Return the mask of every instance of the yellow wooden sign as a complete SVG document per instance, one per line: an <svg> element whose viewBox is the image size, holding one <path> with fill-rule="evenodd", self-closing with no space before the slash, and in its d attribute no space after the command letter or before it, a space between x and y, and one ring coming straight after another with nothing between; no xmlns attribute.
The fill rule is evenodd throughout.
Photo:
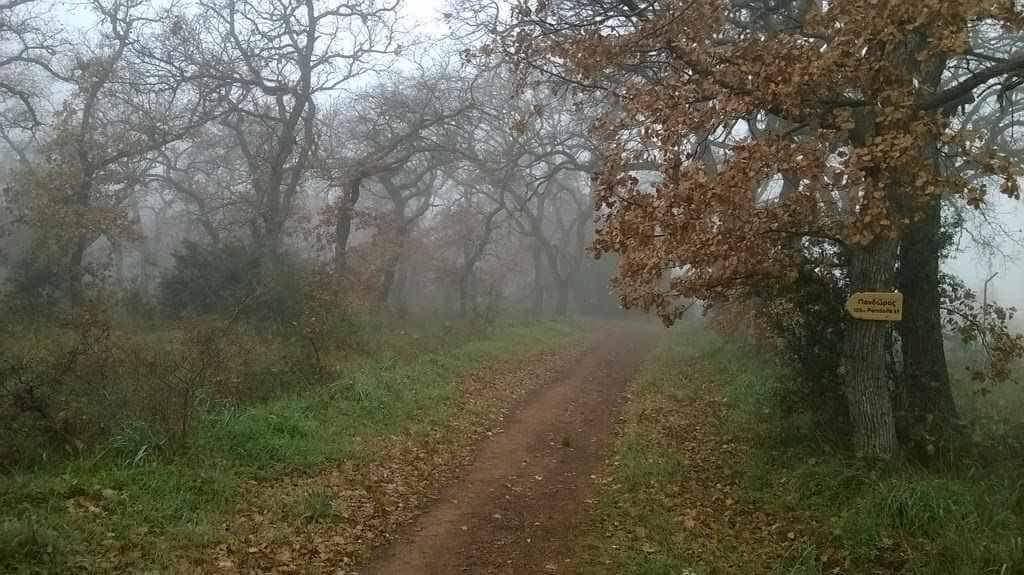
<svg viewBox="0 0 1024 575"><path fill-rule="evenodd" d="M903 294L894 292L863 292L853 294L846 303L846 308L852 317L865 320L888 321L900 321L902 318Z"/></svg>

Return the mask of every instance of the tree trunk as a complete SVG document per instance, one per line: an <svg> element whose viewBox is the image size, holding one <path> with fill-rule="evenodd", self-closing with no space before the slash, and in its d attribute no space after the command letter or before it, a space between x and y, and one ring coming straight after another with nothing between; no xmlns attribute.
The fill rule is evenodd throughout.
<svg viewBox="0 0 1024 575"><path fill-rule="evenodd" d="M404 246L404 236L400 235L394 254L387 256L388 260L382 274L380 283L378 284L376 298L379 309L384 310L387 306L389 300L397 277L401 256L401 252Z"/></svg>
<svg viewBox="0 0 1024 575"><path fill-rule="evenodd" d="M543 274L544 264L542 256L542 249L538 241L534 246L532 255L533 263L534 280L533 291L533 300L531 310L531 315L535 318L539 318L542 316L544 307L544 278Z"/></svg>
<svg viewBox="0 0 1024 575"><path fill-rule="evenodd" d="M162 230L162 210L157 210L154 214L152 232L144 235L138 245L138 261L139 265L137 273L138 281L138 292L148 301L150 294L150 267L154 262L155 256L153 246L158 246ZM136 219L141 225L142 219L138 201L134 205Z"/></svg>
<svg viewBox="0 0 1024 575"><path fill-rule="evenodd" d="M385 260L385 266L380 283L378 284L377 301L381 310L385 309L390 298L404 253L408 238L411 233L411 224L406 225L404 221L405 206L401 203L396 203L394 216L395 222L394 236L390 248L385 247L382 256Z"/></svg>
<svg viewBox="0 0 1024 575"><path fill-rule="evenodd" d="M458 291L459 301L459 317L464 319L468 317L469 310L469 306L471 282L473 271L473 267L468 267L462 271L459 280L459 287Z"/></svg>
<svg viewBox="0 0 1024 575"><path fill-rule="evenodd" d="M392 303L395 315L399 320L405 320L409 314L409 304L407 296L409 289L409 279L410 277L409 268L406 262L400 262L397 272L395 281L388 298Z"/></svg>
<svg viewBox="0 0 1024 575"><path fill-rule="evenodd" d="M568 278L563 279L559 279L557 283L557 294L556 307L555 311L557 316L563 317L568 316L570 295L570 282Z"/></svg>
<svg viewBox="0 0 1024 575"><path fill-rule="evenodd" d="M892 459L898 451L891 387L886 368L886 341L890 326L888 322L852 319L843 346L843 368L846 396L853 429L854 447L859 456ZM853 291L892 291L895 279L896 241L888 239L877 239L865 247L851 248L849 271Z"/></svg>
<svg viewBox="0 0 1024 575"><path fill-rule="evenodd" d="M900 327L903 366L902 385L898 396L902 430L912 442L926 441L924 447L933 446L932 439L937 435L956 428L958 416L951 388L944 347L940 308L939 280L940 256L942 248L940 203L937 199L930 202L919 219L908 226L904 236L900 256L900 288L904 295L904 314Z"/></svg>
<svg viewBox="0 0 1024 575"><path fill-rule="evenodd" d="M68 302L73 309L79 309L85 300L84 281L84 257L89 245L89 241L82 234L74 240L68 263L69 267L67 277L67 296Z"/></svg>
<svg viewBox="0 0 1024 575"><path fill-rule="evenodd" d="M338 278L344 277L348 273L346 254L352 227L355 207L359 199L361 190L361 179L355 179L350 182L349 189L345 191L344 196L338 199L336 209L334 257L334 271Z"/></svg>

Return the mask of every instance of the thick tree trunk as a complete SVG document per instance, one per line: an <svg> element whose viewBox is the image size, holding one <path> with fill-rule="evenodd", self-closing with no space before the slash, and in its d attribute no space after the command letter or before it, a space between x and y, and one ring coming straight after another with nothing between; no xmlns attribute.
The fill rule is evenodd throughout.
<svg viewBox="0 0 1024 575"><path fill-rule="evenodd" d="M266 226L263 238L262 237L263 251L272 256L282 253L284 245L285 235L285 220L275 218L270 220Z"/></svg>
<svg viewBox="0 0 1024 575"><path fill-rule="evenodd" d="M382 274L380 283L378 285L376 297L378 306L382 310L386 308L392 292L396 280L401 259L401 253L404 248L405 240L404 235L400 235L396 246L394 247L395 253L388 256L388 260Z"/></svg>
<svg viewBox="0 0 1024 575"><path fill-rule="evenodd" d="M475 315L477 296L475 289L476 267L483 250L482 243L478 248L467 254L464 254L464 260L461 272L459 278L459 313L461 318L467 318L470 310L470 302L473 303L473 310Z"/></svg>
<svg viewBox="0 0 1024 575"><path fill-rule="evenodd" d="M886 341L890 326L888 322L850 319L851 324L843 344L843 366L846 396L853 429L854 446L858 455L886 459L894 457L898 451L891 387L886 368ZM890 291L894 286L895 277L896 241L882 238L865 247L851 248L849 271L854 291Z"/></svg>
<svg viewBox="0 0 1024 575"><path fill-rule="evenodd" d="M409 291L409 280L410 276L408 266L401 262L397 271L396 278L392 287L388 300L392 302L394 312L397 318L403 320L407 318L409 314L409 308L407 295Z"/></svg>
<svg viewBox="0 0 1024 575"><path fill-rule="evenodd" d="M942 247L940 202L936 199L927 206L920 219L907 226L900 254L900 288L904 295L903 319L900 325L903 364L902 385L898 395L903 430L913 442L927 441L929 445L936 435L955 429L958 416L951 388L944 347L940 308L939 280L940 254Z"/></svg>
<svg viewBox="0 0 1024 575"><path fill-rule="evenodd" d="M403 257L408 238L411 233L411 224L406 225L404 216L405 208L403 203L396 203L394 216L395 224L394 235L392 245L384 249L385 266L380 283L378 285L377 302L381 310L385 309L391 296Z"/></svg>

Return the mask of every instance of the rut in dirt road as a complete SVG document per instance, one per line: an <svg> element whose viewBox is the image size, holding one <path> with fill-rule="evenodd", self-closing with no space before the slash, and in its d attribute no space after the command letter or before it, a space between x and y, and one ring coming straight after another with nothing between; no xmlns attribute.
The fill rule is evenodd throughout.
<svg viewBox="0 0 1024 575"><path fill-rule="evenodd" d="M367 568L361 572L376 575L412 575L473 573L488 574L520 574L557 572L574 525L582 510L606 448L611 440L629 379L652 345L653 331L642 328L613 328L597 334L580 360L566 369L555 382L539 390L505 421L504 429L484 442L464 477L443 492L441 498Z"/></svg>

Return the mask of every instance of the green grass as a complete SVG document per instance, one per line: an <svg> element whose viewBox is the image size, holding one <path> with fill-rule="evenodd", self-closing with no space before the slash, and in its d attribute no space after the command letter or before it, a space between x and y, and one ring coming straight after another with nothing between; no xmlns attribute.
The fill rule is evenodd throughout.
<svg viewBox="0 0 1024 575"><path fill-rule="evenodd" d="M717 339L676 327L634 378L621 436L616 445L612 466L594 510L593 527L581 543L577 572L640 575L703 575L707 572L695 558L692 546L679 539L678 507L671 499L685 483L691 471L675 442L687 433L686 422L673 411L673 406L701 394L699 387L687 385L684 374L694 374L692 362L714 352L721 344Z"/></svg>
<svg viewBox="0 0 1024 575"><path fill-rule="evenodd" d="M218 518L239 502L240 487L245 481L313 471L335 462L370 457L363 440L445 421L455 407L459 391L455 381L458 374L492 360L549 347L573 334L572 328L558 323L508 326L450 348L416 354L383 353L381 357L355 359L334 383L246 408L212 409L201 417L194 439L184 448L173 453L163 450L157 437L140 429L129 429L91 455L5 476L0 483L0 573L50 573L82 567L72 562L89 555L89 550L132 534L145 533L145 540L153 543L149 555L160 555L159 545L183 546L209 544ZM327 521L334 514L313 491L298 506L309 521Z"/></svg>
<svg viewBox="0 0 1024 575"><path fill-rule="evenodd" d="M602 489L591 526L582 542L580 573L678 574L755 573L804 575L828 573L975 574L1024 573L1024 461L1001 448L1020 439L1006 434L1022 421L1021 411L999 407L1016 403L1018 390L998 390L999 402L976 396L976 404L965 405L975 436L998 442L970 448L991 450L992 458L968 458L972 463L928 469L904 461L891 466L863 462L850 457L842 444L817 431L815 417L778 408L793 384L791 373L768 353L702 332L675 330L636 378L610 475ZM714 483L736 481L735 502L747 511L738 525L716 525L714 515L723 511L721 499L713 500ZM707 395L717 395L724 404L723 415L713 417L708 435L693 429L692 413L686 406L705 401ZM795 537L772 538L757 530L757 521L782 523ZM695 436L711 443L712 454L694 455L688 442ZM742 455L713 455L719 444L744 444ZM697 529L684 525L696 508ZM982 408L988 418L976 416Z"/></svg>
<svg viewBox="0 0 1024 575"><path fill-rule="evenodd" d="M960 464L928 469L906 462L884 467L851 459L841 447L821 439L803 422L783 419L769 411L773 394L787 385L788 373L762 354L726 345L719 363L719 372L726 375L732 410L723 425L730 431L748 434L756 449L743 465L746 498L756 504L810 515L824 526L817 543L841 549L853 567L851 572L938 573L1024 573L1024 463L994 443L965 446ZM974 436L989 442L1015 442L1020 439L1006 435L1014 418L1021 423L1020 411L993 410L995 403L959 390L961 410L966 414ZM978 463L973 456L980 448L996 455L986 463ZM1001 401L1013 396L1015 390L999 390ZM988 418L976 417L980 405L986 406ZM965 402L963 397L975 397L975 403ZM998 427L991 427L992 418L998 418Z"/></svg>
<svg viewBox="0 0 1024 575"><path fill-rule="evenodd" d="M334 521L338 516L338 512L335 508L335 504L331 495L327 490L314 488L307 491L303 496L298 507L299 515L304 521L312 523L324 523Z"/></svg>

